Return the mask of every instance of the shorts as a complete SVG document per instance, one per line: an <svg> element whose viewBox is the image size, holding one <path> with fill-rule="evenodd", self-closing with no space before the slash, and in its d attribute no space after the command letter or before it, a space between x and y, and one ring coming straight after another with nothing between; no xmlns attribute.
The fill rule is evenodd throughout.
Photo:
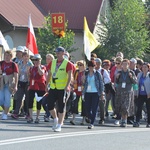
<svg viewBox="0 0 150 150"><path fill-rule="evenodd" d="M64 90L50 89L49 92L47 99L48 104L48 108L49 110L53 110L55 107L57 101L57 106L59 114L60 113L62 113L66 111L66 102L63 102L64 94Z"/></svg>

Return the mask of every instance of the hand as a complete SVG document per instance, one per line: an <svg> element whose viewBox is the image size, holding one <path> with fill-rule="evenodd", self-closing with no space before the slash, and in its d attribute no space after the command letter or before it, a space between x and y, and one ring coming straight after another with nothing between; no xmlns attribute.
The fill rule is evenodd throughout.
<svg viewBox="0 0 150 150"><path fill-rule="evenodd" d="M48 93L48 87L46 85L45 90L45 92Z"/></svg>
<svg viewBox="0 0 150 150"><path fill-rule="evenodd" d="M67 86L64 90L67 92L71 91L70 90L70 86Z"/></svg>
<svg viewBox="0 0 150 150"><path fill-rule="evenodd" d="M17 90L17 86L16 85L13 89L12 87L13 92L11 93L15 94L18 89Z"/></svg>
<svg viewBox="0 0 150 150"><path fill-rule="evenodd" d="M132 78L132 73L129 73L129 77Z"/></svg>
<svg viewBox="0 0 150 150"><path fill-rule="evenodd" d="M101 100L105 100L105 96L103 94L101 97Z"/></svg>

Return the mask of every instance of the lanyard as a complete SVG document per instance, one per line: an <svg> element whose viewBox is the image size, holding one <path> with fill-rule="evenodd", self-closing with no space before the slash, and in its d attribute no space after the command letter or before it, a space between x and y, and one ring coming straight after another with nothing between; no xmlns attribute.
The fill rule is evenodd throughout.
<svg viewBox="0 0 150 150"><path fill-rule="evenodd" d="M64 60L62 62L58 64L59 63L56 63L55 74L55 76L59 68L63 62Z"/></svg>
<svg viewBox="0 0 150 150"><path fill-rule="evenodd" d="M4 72L6 72L6 69L10 67L11 66L8 66L4 64Z"/></svg>
<svg viewBox="0 0 150 150"><path fill-rule="evenodd" d="M122 72L122 76L124 81L125 81L127 76L127 71L126 73Z"/></svg>

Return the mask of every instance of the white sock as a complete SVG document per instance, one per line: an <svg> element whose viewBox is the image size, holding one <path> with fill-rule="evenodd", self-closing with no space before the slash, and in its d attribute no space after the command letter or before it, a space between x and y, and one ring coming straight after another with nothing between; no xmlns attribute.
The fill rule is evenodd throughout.
<svg viewBox="0 0 150 150"><path fill-rule="evenodd" d="M54 118L54 122L58 122L58 118Z"/></svg>
<svg viewBox="0 0 150 150"><path fill-rule="evenodd" d="M61 127L61 124L58 124L57 127Z"/></svg>

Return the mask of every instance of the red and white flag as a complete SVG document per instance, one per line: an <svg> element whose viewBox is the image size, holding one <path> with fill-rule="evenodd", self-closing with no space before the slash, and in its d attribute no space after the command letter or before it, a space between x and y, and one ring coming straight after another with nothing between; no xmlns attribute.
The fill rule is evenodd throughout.
<svg viewBox="0 0 150 150"><path fill-rule="evenodd" d="M31 16L29 15L28 30L27 37L26 46L30 51L32 53L34 54L32 55L37 54L38 54L38 50L36 42L36 40L33 27L31 19Z"/></svg>

